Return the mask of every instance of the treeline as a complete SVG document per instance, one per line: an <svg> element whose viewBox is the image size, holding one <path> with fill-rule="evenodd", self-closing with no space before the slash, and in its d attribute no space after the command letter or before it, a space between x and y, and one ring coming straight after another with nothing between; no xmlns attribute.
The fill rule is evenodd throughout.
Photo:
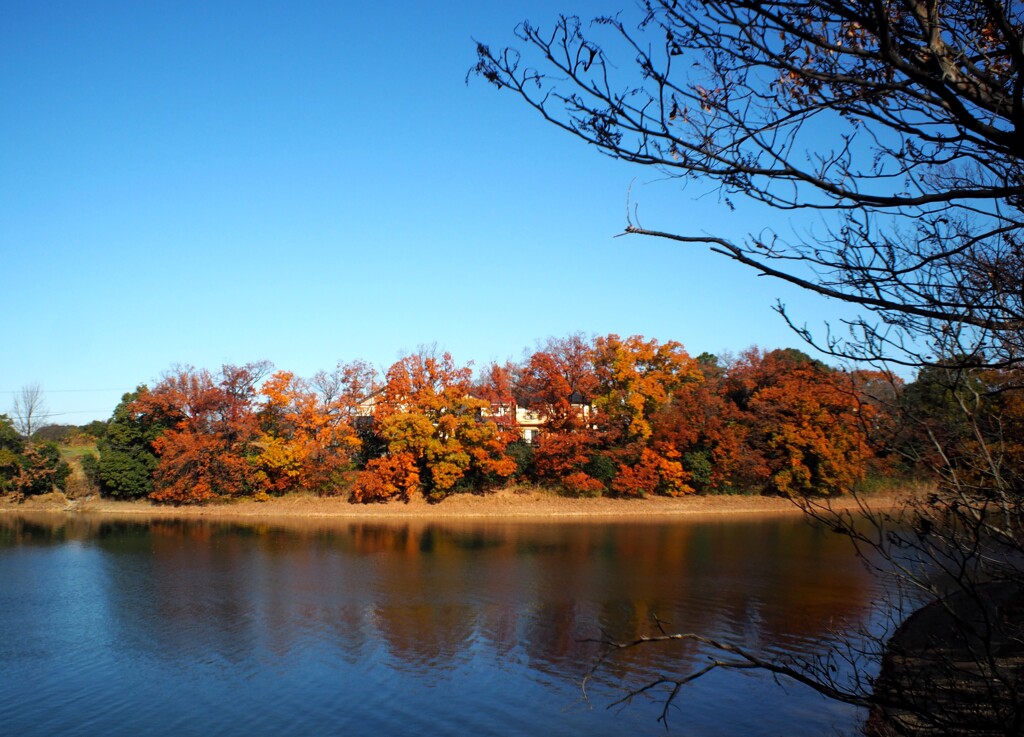
<svg viewBox="0 0 1024 737"><path fill-rule="evenodd" d="M965 459L977 428L957 427L953 405L963 399L944 389L935 370L906 387L879 372L835 370L797 350L749 350L727 361L708 354L692 358L679 343L634 337L573 335L548 341L518 363L490 364L476 374L448 354L425 348L400 359L381 377L369 363L354 361L304 379L262 363L224 367L217 373L185 366L172 369L152 389L142 386L124 397L100 435L97 458L85 458L83 467L105 496L182 504L237 497L265 498L299 490L369 502L423 495L433 501L453 493L485 491L511 483L541 484L574 495L645 496L748 492L796 496L843 494L856 488L868 476L925 474L935 433L963 435ZM907 405L913 405L918 424L903 422Z"/></svg>
<svg viewBox="0 0 1024 737"><path fill-rule="evenodd" d="M552 486L574 495L644 496L751 491L795 495L844 493L885 462L885 453L871 447L871 435L887 421L881 403L866 400L868 386L883 383L881 375L839 372L793 349L765 352L753 349L726 363L706 354L693 359L679 343L612 335L591 339L577 335L550 340L519 363L489 364L477 375L446 353L423 349L399 360L381 377L369 364L356 360L304 380L263 363L223 367L218 374L188 367L172 369L152 390L142 386L119 404L100 442L96 475L103 494L120 498L149 497L159 502L190 503L233 497L264 498L297 490L350 495L354 501L369 502L422 494L433 501L464 490L476 492L518 481ZM537 433L526 442L523 428Z"/></svg>

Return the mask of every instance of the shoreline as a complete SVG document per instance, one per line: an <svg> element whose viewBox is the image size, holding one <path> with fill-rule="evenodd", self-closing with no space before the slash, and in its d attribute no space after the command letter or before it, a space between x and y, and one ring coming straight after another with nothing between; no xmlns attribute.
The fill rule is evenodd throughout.
<svg viewBox="0 0 1024 737"><path fill-rule="evenodd" d="M667 497L628 499L563 497L543 490L503 489L482 495L466 494L454 495L432 505L420 497L407 502L354 504L337 497L321 497L308 494L294 494L263 501L248 499L197 506L171 506L155 505L147 500L121 501L91 497L70 499L59 493L47 494L18 503L9 498L0 500L0 515L43 514L111 518L192 519L265 522L281 519L335 520L348 522L425 521L475 521L570 522L663 521L728 516L760 517L803 514L802 509L790 500L777 497L739 495ZM864 505L873 510L893 509L906 499L908 493L892 491L828 499L835 510L859 510Z"/></svg>

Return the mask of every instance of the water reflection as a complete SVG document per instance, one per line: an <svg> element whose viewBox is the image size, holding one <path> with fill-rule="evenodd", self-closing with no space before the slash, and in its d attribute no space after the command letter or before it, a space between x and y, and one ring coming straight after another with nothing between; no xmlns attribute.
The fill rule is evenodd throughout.
<svg viewBox="0 0 1024 737"><path fill-rule="evenodd" d="M401 683L416 683L415 690L448 683L457 694L480 692L476 731L509 733L509 709L493 715L482 704L510 698L510 688L527 701L511 710L535 708L546 699L559 712L600 650L591 640L605 633L621 641L651 633L655 615L676 629L739 640L763 650L812 653L839 627L858 626L868 614L874 583L850 553L848 542L791 517L759 521L716 520L696 522L562 525L489 522L379 524L307 519L250 525L219 521L135 520L0 515L0 573L13 556L33 570L36 583L46 580L55 560L14 554L35 550L68 551L70 545L90 552L87 596L92 603L91 633L106 656L92 654L113 679L124 667L158 668L162 678L201 680L217 677L249 684L269 679L310 713L332 714L337 699L357 709L370 709ZM699 654L684 642L679 647L638 649L610 664L601 677L609 695L623 683L680 667ZM411 712L441 708L441 715L424 721L424 733L470 718L459 709L445 710L429 692L418 701L405 690L402 719L412 719ZM34 613L28 628L53 628L52 613ZM3 651L4 669L26 667L14 652ZM579 733L600 733L592 715L580 723ZM702 718L721 719L715 704L705 704ZM779 714L778 725L797 735L789 717ZM7 619L20 614L0 613L0 626L11 632ZM654 731L650 713L640 710L645 725ZM522 733L537 730L526 721ZM750 713L752 724L766 723ZM260 723L281 725L263 716Z"/></svg>

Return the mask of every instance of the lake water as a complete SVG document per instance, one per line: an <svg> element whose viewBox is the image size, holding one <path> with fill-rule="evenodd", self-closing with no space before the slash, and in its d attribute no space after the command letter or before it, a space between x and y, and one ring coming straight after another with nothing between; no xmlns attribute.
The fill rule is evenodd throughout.
<svg viewBox="0 0 1024 737"><path fill-rule="evenodd" d="M762 653L816 654L841 631L868 624L879 584L852 554L848 543L796 517L604 524L283 522L253 525L200 522L116 522L97 519L0 516L0 733L11 735L430 735L658 735L663 693L609 709L627 688L704 664L703 655L686 643L636 649L601 668L583 699L580 681L601 654L600 645L586 641L606 635L622 641L655 632L655 616L672 629L739 641ZM717 672L686 688L668 717L672 735L810 735L854 733L861 715L791 685L783 688L764 676Z"/></svg>

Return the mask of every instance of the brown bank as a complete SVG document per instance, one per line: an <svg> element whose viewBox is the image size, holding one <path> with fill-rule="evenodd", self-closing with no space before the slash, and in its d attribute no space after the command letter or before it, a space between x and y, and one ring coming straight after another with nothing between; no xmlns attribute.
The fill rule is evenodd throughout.
<svg viewBox="0 0 1024 737"><path fill-rule="evenodd" d="M275 518L334 518L351 520L416 519L472 519L476 518L519 519L532 522L555 521L665 520L706 515L752 515L801 514L800 507L787 499L751 495L664 497L653 497L637 499L567 498L548 491L518 488L502 490L481 495L467 494L455 495L433 505L418 497L412 501L361 505L338 498L301 494L290 495L261 502L248 499L181 507L158 505L145 501L117 501L91 496L70 499L59 493L47 494L20 502L12 497L0 499L0 513L50 512L123 516L130 515L151 518L251 518L263 521ZM835 509L857 509L862 503L872 509L888 509L898 504L903 495L892 492L873 494L857 498L839 497L831 500Z"/></svg>

